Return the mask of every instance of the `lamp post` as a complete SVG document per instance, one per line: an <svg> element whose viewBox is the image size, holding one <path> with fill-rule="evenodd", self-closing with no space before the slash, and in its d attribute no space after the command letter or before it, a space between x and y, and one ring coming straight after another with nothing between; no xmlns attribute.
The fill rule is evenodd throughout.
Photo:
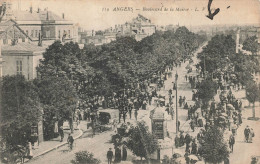
<svg viewBox="0 0 260 164"><path fill-rule="evenodd" d="M178 129L179 131L178 126L178 100L177 96L178 98L177 93L177 87L178 89L177 84L178 76L177 71L176 69L175 80L175 84L176 88L175 86L176 90L176 136L178 133Z"/></svg>

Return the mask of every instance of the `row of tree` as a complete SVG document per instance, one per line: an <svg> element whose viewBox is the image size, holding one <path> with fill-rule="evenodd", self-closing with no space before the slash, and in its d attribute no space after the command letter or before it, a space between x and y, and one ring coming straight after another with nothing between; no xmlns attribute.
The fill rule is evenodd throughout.
<svg viewBox="0 0 260 164"><path fill-rule="evenodd" d="M259 86L256 82L254 78L254 74L260 72L259 61L258 57L256 54L260 47L255 36L249 37L244 41L243 45L243 49L251 52L252 55L247 55L242 52L236 53L235 49L236 45L235 41L231 35L216 35L208 42L207 46L204 47L202 52L198 56L200 61L197 66L201 67L203 72L207 73L207 77L210 82L202 82L209 85L202 85L200 92L202 92L201 96L200 96L202 100L209 101L213 97L215 93L215 89L210 93L207 94L212 94L211 96L207 96L206 90L211 89L216 87L213 86L217 86L216 82L212 81L212 77L216 78L219 82L224 83L225 80L230 85L236 85L243 88L244 86L246 89L246 94L248 101L254 104L256 100L258 102L260 97L259 92ZM253 118L255 116L253 110ZM205 90L202 88L207 88Z"/></svg>
<svg viewBox="0 0 260 164"><path fill-rule="evenodd" d="M201 43L205 41L205 37L197 35L189 31L184 27L180 27L175 31L157 32L139 42L130 37L121 37L111 43L100 46L86 45L82 50L77 43L70 42L64 44L59 41L56 41L46 49L43 55L43 59L37 69L38 74L38 78L28 82L22 75L4 77L1 81L1 133L2 153L13 154L17 145L21 145L25 146L26 142L30 140L31 131L31 127L37 125L40 119L43 118L43 129L46 139L52 138L55 121L62 120L69 120L72 126L73 118L77 107L81 104L91 102L97 96L110 96L115 92L122 92L123 89L133 87L154 75L160 74L164 72L165 68L190 57L192 53Z"/></svg>

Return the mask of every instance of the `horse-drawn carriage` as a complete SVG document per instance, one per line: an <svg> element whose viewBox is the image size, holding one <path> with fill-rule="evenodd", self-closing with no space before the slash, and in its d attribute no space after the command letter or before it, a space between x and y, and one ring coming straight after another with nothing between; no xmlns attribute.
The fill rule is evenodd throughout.
<svg viewBox="0 0 260 164"><path fill-rule="evenodd" d="M117 110L112 109L108 109L102 110L104 109L100 110L99 110L97 114L96 113L94 117L93 115L93 120L89 123L87 123L87 129L89 129L91 127L93 130L93 127L101 132L106 131L104 130L110 129L111 126L107 126L110 125L113 123L114 119L117 119L119 115L119 111Z"/></svg>

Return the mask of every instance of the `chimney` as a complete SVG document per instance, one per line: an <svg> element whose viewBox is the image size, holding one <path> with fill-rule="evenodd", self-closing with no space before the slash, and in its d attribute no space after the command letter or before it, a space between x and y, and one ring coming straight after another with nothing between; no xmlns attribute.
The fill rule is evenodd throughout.
<svg viewBox="0 0 260 164"><path fill-rule="evenodd" d="M32 13L32 5L30 8L30 13Z"/></svg>
<svg viewBox="0 0 260 164"><path fill-rule="evenodd" d="M65 15L66 14L62 13L62 18L65 19Z"/></svg>

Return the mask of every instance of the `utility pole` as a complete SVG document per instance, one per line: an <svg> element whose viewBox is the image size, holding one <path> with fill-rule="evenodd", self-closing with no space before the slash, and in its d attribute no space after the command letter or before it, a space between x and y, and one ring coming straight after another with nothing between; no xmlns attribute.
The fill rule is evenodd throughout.
<svg viewBox="0 0 260 164"><path fill-rule="evenodd" d="M179 130L178 127L178 101L177 90L178 86L177 88L177 83L178 77L177 70L176 69L175 80L176 96L176 135L177 135ZM175 68L177 69L177 67Z"/></svg>

